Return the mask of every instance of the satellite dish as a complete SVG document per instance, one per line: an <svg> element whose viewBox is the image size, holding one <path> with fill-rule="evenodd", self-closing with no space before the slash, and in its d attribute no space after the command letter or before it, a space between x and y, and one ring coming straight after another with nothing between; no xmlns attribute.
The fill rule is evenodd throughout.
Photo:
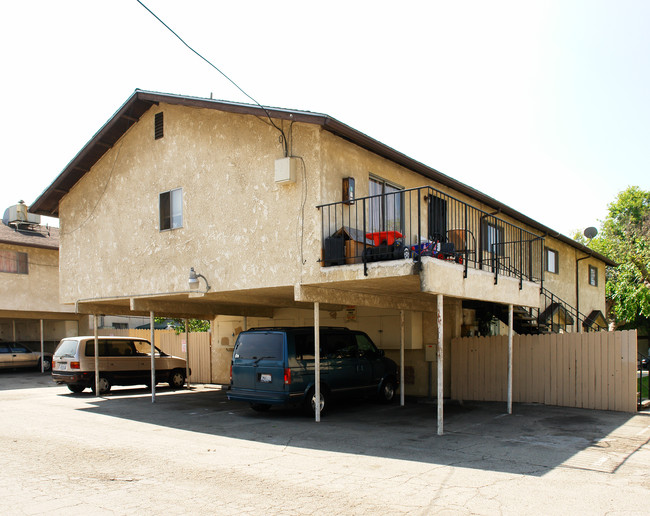
<svg viewBox="0 0 650 516"><path fill-rule="evenodd" d="M587 227L584 231L584 236L589 239L591 239L595 237L598 233L597 229L594 227Z"/></svg>

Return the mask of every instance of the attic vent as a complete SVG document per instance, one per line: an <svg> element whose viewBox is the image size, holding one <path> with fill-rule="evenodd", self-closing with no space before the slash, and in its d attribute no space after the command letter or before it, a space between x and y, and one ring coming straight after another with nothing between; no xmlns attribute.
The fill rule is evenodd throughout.
<svg viewBox="0 0 650 516"><path fill-rule="evenodd" d="M155 114L154 133L156 141L158 139L159 139L163 138L164 134L163 129L163 112L160 112Z"/></svg>

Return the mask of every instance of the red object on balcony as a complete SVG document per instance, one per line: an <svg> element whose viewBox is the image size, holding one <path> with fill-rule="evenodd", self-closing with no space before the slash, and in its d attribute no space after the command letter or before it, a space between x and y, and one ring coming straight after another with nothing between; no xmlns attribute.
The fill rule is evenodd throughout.
<svg viewBox="0 0 650 516"><path fill-rule="evenodd" d="M366 234L366 238L373 240L374 246L379 246L384 240L387 245L392 245L396 238L402 238L403 235L398 231L382 231L378 232L372 232Z"/></svg>

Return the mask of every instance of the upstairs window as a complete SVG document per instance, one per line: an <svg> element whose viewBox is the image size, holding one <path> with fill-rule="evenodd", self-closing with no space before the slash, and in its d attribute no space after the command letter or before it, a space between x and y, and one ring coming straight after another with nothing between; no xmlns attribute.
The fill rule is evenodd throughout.
<svg viewBox="0 0 650 516"><path fill-rule="evenodd" d="M495 219L484 220L482 221L481 234L481 241L483 250L493 255L501 256L504 254L503 235L503 228L497 224Z"/></svg>
<svg viewBox="0 0 650 516"><path fill-rule="evenodd" d="M559 273L559 255L558 251L553 250L549 248L545 248L545 270L552 273L557 274Z"/></svg>
<svg viewBox="0 0 650 516"><path fill-rule="evenodd" d="M387 231L399 231L403 233L403 215L402 188L391 184L382 179L374 177L370 177L369 184L369 192L370 196L374 196L369 201L369 219L368 223L370 232Z"/></svg>
<svg viewBox="0 0 650 516"><path fill-rule="evenodd" d="M589 265L589 284L593 286L598 286L598 268L591 265Z"/></svg>
<svg viewBox="0 0 650 516"><path fill-rule="evenodd" d="M26 253L9 250L0 250L0 272L20 274L28 274L28 254Z"/></svg>
<svg viewBox="0 0 650 516"><path fill-rule="evenodd" d="M182 227L183 223L183 215L182 188L178 188L170 191L159 193L159 200L160 226L160 231L174 229Z"/></svg>

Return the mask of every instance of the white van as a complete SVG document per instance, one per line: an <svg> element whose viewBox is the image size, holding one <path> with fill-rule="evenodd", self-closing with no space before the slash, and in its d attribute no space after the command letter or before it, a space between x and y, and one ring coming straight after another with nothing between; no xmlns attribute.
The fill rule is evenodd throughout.
<svg viewBox="0 0 650 516"><path fill-rule="evenodd" d="M145 339L130 337L102 336L98 338L99 372L99 389L102 394L110 391L112 385L151 385L151 343ZM71 392L79 393L89 386L94 392L95 386L94 336L66 337L59 344L54 353L52 365L52 378L56 383L66 384ZM167 382L173 388L180 388L184 385L186 376L186 361L181 358L168 355L155 348L156 382Z"/></svg>

